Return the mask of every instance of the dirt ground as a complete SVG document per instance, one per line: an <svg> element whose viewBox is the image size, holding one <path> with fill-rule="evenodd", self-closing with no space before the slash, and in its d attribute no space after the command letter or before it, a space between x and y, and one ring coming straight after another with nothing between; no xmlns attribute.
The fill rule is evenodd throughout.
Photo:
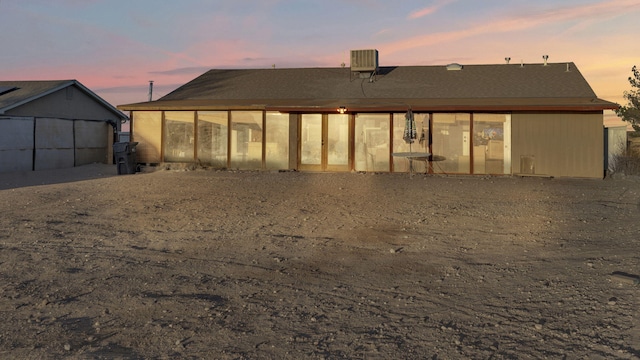
<svg viewBox="0 0 640 360"><path fill-rule="evenodd" d="M119 177L114 166L92 165L71 169L0 176L0 359L167 359L640 359L640 325L638 276L640 272L640 180L631 177L601 180L504 177L464 177L387 174L155 170Z"/></svg>

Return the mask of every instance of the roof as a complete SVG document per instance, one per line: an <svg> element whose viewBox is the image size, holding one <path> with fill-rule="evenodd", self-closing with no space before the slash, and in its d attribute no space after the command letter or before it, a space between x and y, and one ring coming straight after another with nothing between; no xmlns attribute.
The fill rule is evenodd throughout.
<svg viewBox="0 0 640 360"><path fill-rule="evenodd" d="M118 106L125 110L153 110L260 109L286 111L307 111L334 110L342 105L349 111L374 111L378 109L406 111L407 106L417 111L472 111L553 110L598 111L617 108L617 104L599 99L577 68L574 63L466 65L459 70L447 70L447 66L414 66L380 67L372 77L353 72L348 68L243 69L211 70L156 101Z"/></svg>
<svg viewBox="0 0 640 360"><path fill-rule="evenodd" d="M0 81L0 114L28 103L70 86L75 86L106 108L115 114L121 119L127 119L127 117L115 107L104 100L76 80L49 80L45 81Z"/></svg>

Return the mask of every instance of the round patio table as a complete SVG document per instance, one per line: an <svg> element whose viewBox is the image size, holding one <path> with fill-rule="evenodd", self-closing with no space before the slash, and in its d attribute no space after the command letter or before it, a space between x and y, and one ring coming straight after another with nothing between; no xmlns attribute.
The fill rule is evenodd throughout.
<svg viewBox="0 0 640 360"><path fill-rule="evenodd" d="M403 157L409 160L409 169L410 177L412 177L414 172L413 165L413 160L425 161L425 165L431 155L432 154L425 152L399 152L395 153L392 153L392 156L397 157Z"/></svg>

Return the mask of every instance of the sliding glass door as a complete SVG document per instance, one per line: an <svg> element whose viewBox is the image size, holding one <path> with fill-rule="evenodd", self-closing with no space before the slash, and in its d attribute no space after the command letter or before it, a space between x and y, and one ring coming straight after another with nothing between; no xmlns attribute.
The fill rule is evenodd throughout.
<svg viewBox="0 0 640 360"><path fill-rule="evenodd" d="M300 120L300 141L299 146L300 158L299 169L309 171L349 171L349 115L345 114L302 114Z"/></svg>

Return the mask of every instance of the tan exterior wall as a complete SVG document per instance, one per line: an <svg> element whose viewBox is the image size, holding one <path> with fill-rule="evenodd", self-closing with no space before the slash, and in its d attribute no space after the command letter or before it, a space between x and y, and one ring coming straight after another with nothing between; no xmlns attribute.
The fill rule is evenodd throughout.
<svg viewBox="0 0 640 360"><path fill-rule="evenodd" d="M162 163L162 112L157 111L137 111L132 113L132 127L131 131L132 141L140 143L136 147L136 159L138 163Z"/></svg>
<svg viewBox="0 0 640 360"><path fill-rule="evenodd" d="M604 174L604 162L603 117L602 113L577 114L571 113L545 114L527 113L513 113L512 118L512 168L514 174L527 173L527 169L522 169L521 166L533 161L535 174L559 177L571 177L602 178Z"/></svg>
<svg viewBox="0 0 640 360"><path fill-rule="evenodd" d="M604 178L604 151L603 114L599 113L511 113L510 132L511 136L510 171L505 169L505 174L526 174L561 177ZM139 163L155 164L163 162L163 111L133 111L132 116L132 127L131 131L132 141L140 142L136 149L136 156ZM292 169L297 168L299 142L298 133L298 114L290 114L290 149L289 164ZM526 168L522 165L532 165L532 168Z"/></svg>

